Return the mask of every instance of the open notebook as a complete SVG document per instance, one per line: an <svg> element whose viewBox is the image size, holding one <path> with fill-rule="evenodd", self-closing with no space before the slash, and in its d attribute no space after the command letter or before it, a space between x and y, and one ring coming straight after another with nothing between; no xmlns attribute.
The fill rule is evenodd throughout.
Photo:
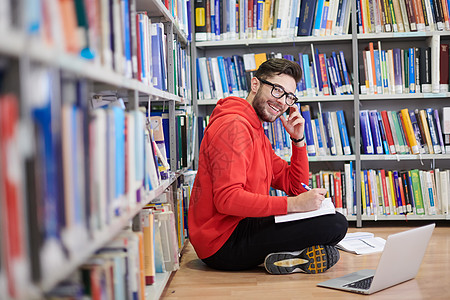
<svg viewBox="0 0 450 300"><path fill-rule="evenodd" d="M303 219L329 214L335 214L335 207L332 202L330 198L325 198L322 202L322 203L321 207L317 210L306 212L293 213L289 213L285 215L281 215L275 216L275 222L278 223L298 220Z"/></svg>

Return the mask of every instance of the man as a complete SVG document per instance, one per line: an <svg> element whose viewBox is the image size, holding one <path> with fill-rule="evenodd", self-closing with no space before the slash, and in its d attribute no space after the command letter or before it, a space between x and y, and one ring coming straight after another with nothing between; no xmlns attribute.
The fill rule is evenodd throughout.
<svg viewBox="0 0 450 300"><path fill-rule="evenodd" d="M348 225L344 216L338 213L303 220L281 223L274 223L274 215L315 210L319 208L326 193L325 189L318 188L307 191L300 184L309 180L309 168L304 137L304 121L295 103L298 99L294 95L297 83L301 77L301 69L296 63L283 59L271 59L261 64L251 81L251 89L247 98L230 97L220 100L212 113L200 147L199 166L191 197L188 220L190 240L200 259L212 268L223 270L242 270L256 267L264 262L266 270L272 274L283 274L296 272L319 273L328 269L338 261L339 253L334 247L345 235ZM264 133L263 122L274 122L277 118L281 119L283 125L292 140L292 156L290 165L275 154L268 139ZM270 187L285 191L289 196L269 196ZM289 108L289 115L286 119L282 114Z"/></svg>

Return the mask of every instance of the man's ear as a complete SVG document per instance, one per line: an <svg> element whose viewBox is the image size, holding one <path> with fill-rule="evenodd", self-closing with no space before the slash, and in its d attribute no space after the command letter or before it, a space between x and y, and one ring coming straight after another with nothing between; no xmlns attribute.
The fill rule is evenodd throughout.
<svg viewBox="0 0 450 300"><path fill-rule="evenodd" d="M251 82L251 91L255 93L258 91L260 85L260 81L255 77L252 77Z"/></svg>

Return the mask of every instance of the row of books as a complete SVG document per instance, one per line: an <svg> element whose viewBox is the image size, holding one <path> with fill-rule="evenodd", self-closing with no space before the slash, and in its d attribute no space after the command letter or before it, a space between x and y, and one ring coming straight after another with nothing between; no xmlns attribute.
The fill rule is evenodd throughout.
<svg viewBox="0 0 450 300"><path fill-rule="evenodd" d="M280 53L247 53L242 56L238 55L233 55L229 57L217 56L219 57L201 57L197 58L197 87L199 100L210 99L219 99L233 95L233 96L244 97L247 95L251 79L261 63L271 58L284 58L298 63L302 70L302 77L297 86L295 93L298 97L307 97L353 94L352 77L347 64L343 50L336 53L334 50L329 57L324 53L320 53L311 43L311 50L313 54L301 53L298 54L298 60L295 59L293 55L283 55Z"/></svg>
<svg viewBox="0 0 450 300"><path fill-rule="evenodd" d="M98 1L50 1L37 2L33 5L27 6L25 16L26 27L29 35L39 37L45 44L67 53L76 55L92 61L94 65L101 65L116 72L128 78L135 78L149 85L165 91L172 91L182 97L190 97L190 58L175 38L173 44L173 62L168 63L167 40L163 23L151 23L146 11L136 12L136 0ZM182 28L188 29L186 15L190 2L185 0L167 2L174 8L172 11L184 25ZM171 71L175 76L174 87L168 87L167 78ZM9 10L5 8L5 15L10 14Z"/></svg>
<svg viewBox="0 0 450 300"><path fill-rule="evenodd" d="M183 183L174 191L172 186L160 196L152 201L153 203L146 206L139 213L137 218L133 219L132 226L123 230L115 238L100 249L82 265L74 274L47 293L46 296L52 299L65 299L83 296L93 299L102 299L102 295L108 299L146 299L156 296L149 294L145 287L156 284L156 274L175 271L179 269L179 258L186 235L187 228L180 231L179 220L184 224L184 208L181 214L174 208L181 204L174 202L174 194L179 195L185 189L189 187L189 183ZM179 238L181 232L182 238L182 244ZM188 200L187 196L181 203Z"/></svg>
<svg viewBox="0 0 450 300"><path fill-rule="evenodd" d="M348 33L350 20L351 1L345 0L302 0L227 0L223 1L213 0L200 0L195 2L196 17L195 22L195 32L196 41L247 39L260 39L316 35L339 35Z"/></svg>
<svg viewBox="0 0 450 300"><path fill-rule="evenodd" d="M406 171L388 170L381 169L377 170L370 169L361 171L361 212L363 216L398 215L447 215L449 211L450 196L448 188L450 183L450 170L424 170L414 169ZM322 171L315 173L310 172L309 185L314 188L325 188L335 207L336 211L348 216L357 214L355 176L352 163L345 163L343 171ZM281 191L271 190L272 195L284 195Z"/></svg>
<svg viewBox="0 0 450 300"><path fill-rule="evenodd" d="M362 215L398 215L402 214L427 215L447 215L449 211L449 183L450 170L420 170L416 169L405 171L389 170L375 170L371 169L361 171L361 187Z"/></svg>
<svg viewBox="0 0 450 300"><path fill-rule="evenodd" d="M178 169L186 168L190 166L194 158L194 149L197 126L196 116L192 112L192 108L187 106L182 109L180 108L176 110L174 118L175 118L175 156L176 168ZM170 141L170 130L169 113L159 106L153 106L150 112L150 121L154 130L156 143L167 159L167 163L171 161L171 151L172 147Z"/></svg>
<svg viewBox="0 0 450 300"><path fill-rule="evenodd" d="M356 1L357 9L358 33L400 32L431 31L435 31L450 30L449 21L449 2L445 0L378 0L368 1L363 0Z"/></svg>
<svg viewBox="0 0 450 300"><path fill-rule="evenodd" d="M393 94L416 93L445 93L449 91L449 44L445 43L432 43L430 47L412 47L404 49L398 48L383 50L380 41L376 44L370 42L369 47L361 52L363 64L360 65L361 71L361 94Z"/></svg>
<svg viewBox="0 0 450 300"><path fill-rule="evenodd" d="M360 110L360 116L362 148L362 153L367 154L446 154L450 149L450 133L447 124L443 132L438 109L433 108L409 110L406 108L399 111L392 111ZM448 123L450 110L449 108L443 108L444 125Z"/></svg>
<svg viewBox="0 0 450 300"><path fill-rule="evenodd" d="M352 155L352 148L348 134L345 116L343 110L319 112L316 118L312 119L312 113L309 105L304 105L300 107L300 104L295 104L298 105L302 115L305 120L305 137L307 148L308 156ZM271 143L275 153L284 159L289 161L291 153L291 143L288 135L281 123L281 120L278 119L271 123L264 122L263 127L266 135Z"/></svg>
<svg viewBox="0 0 450 300"><path fill-rule="evenodd" d="M147 192L160 186L161 172L168 172L161 162L165 157L158 156L151 129L147 124L144 113L136 110L124 112L123 102L118 101L105 108L94 109L90 114L86 100L87 83L81 80L63 79L61 85L61 95L53 94L51 87L55 80L55 74L44 68L33 68L30 73L31 90L40 90L29 98L29 111L25 113L30 119L22 119L19 115L19 101L14 94L0 95L1 115L0 121L1 185L1 207L3 223L2 230L2 254L9 263L6 272L11 298L20 293L25 279L31 274L31 280L37 283L51 274L54 268L75 257L80 248L99 237L122 216L127 214L143 200ZM66 100L61 106L54 100L62 97ZM28 151L22 151L25 139ZM18 130L24 126L28 130ZM24 274L18 270L28 270Z"/></svg>

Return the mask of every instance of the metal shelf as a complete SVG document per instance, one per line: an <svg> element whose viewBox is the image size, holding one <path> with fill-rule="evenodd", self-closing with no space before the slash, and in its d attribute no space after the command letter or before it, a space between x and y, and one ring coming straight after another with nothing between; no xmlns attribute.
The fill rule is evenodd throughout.
<svg viewBox="0 0 450 300"><path fill-rule="evenodd" d="M187 37L186 33L182 28L178 22L172 15L162 2L164 1L156 0L136 0L136 11L147 11L148 16L152 18L162 18L161 22L167 22L173 24L174 33L178 36L180 42L185 45L187 44Z"/></svg>
<svg viewBox="0 0 450 300"><path fill-rule="evenodd" d="M446 98L450 97L450 93L446 92L448 93L419 93L397 94L388 94L366 95L359 95L360 100L365 100L363 101L370 100L378 101L381 100L410 100L414 99L435 98Z"/></svg>
<svg viewBox="0 0 450 300"><path fill-rule="evenodd" d="M418 155L410 154L400 154L398 155L361 155L361 161L381 161L386 160L390 161L394 160L398 161L413 160L425 160L444 159L449 160L450 158L450 154L422 154Z"/></svg>
<svg viewBox="0 0 450 300"><path fill-rule="evenodd" d="M355 155L343 155L339 156L308 156L309 163L310 162L315 162L334 161L355 161Z"/></svg>
<svg viewBox="0 0 450 300"><path fill-rule="evenodd" d="M149 202L160 195L176 180L178 176L172 176L170 179L162 181L159 187L151 191L146 192L141 203L138 203L132 210L116 219L102 231L95 234L95 238L85 241L85 247L81 247L82 251L78 251L75 256L63 262L63 264L59 268L55 268L49 276L44 278L40 283L40 287L43 293L50 291L54 287L62 280L66 278L71 274L99 249L105 245L109 241L113 239L121 230L127 226L132 218Z"/></svg>
<svg viewBox="0 0 450 300"><path fill-rule="evenodd" d="M351 42L353 36L346 34L348 35L337 35L322 37L324 36L301 36L276 38L256 39L240 39L226 40L204 41L196 42L195 46L199 48L208 47L227 47L244 46L242 47L253 45L273 45L288 44L297 43L301 44L310 43L332 43L338 41L347 41Z"/></svg>

